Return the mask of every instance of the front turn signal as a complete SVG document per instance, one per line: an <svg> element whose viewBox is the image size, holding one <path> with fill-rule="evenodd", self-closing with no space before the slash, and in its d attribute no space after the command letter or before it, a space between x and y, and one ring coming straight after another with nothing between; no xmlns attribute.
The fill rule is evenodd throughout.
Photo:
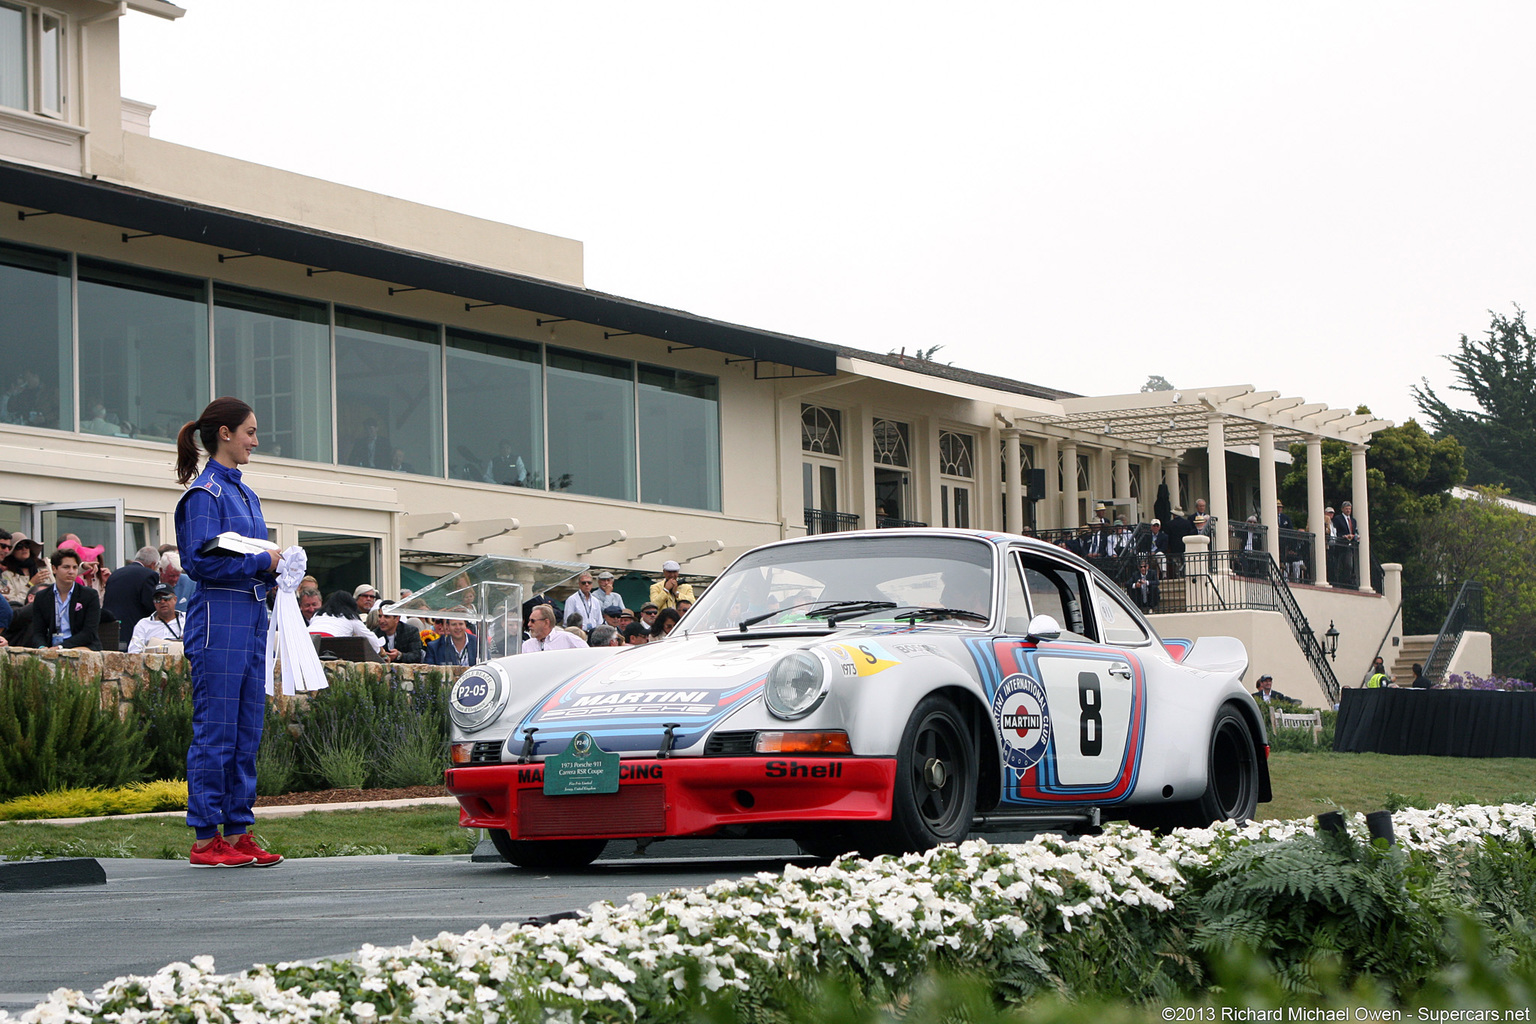
<svg viewBox="0 0 1536 1024"><path fill-rule="evenodd" d="M457 765L470 764L474 743L453 743L450 747L450 763Z"/></svg>
<svg viewBox="0 0 1536 1024"><path fill-rule="evenodd" d="M851 745L848 735L844 730L832 731L764 731L756 733L755 752L760 754L775 753L823 754L852 754Z"/></svg>

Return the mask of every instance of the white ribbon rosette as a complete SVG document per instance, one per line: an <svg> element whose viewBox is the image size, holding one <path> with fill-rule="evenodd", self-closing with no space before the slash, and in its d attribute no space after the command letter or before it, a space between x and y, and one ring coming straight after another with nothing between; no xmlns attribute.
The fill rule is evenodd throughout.
<svg viewBox="0 0 1536 1024"><path fill-rule="evenodd" d="M296 594L306 574L308 557L302 547L292 546L283 551L278 564L277 595L269 627L266 664L266 693L273 695L276 664L282 661L282 690L285 695L319 690L328 686L323 667L297 602Z"/></svg>

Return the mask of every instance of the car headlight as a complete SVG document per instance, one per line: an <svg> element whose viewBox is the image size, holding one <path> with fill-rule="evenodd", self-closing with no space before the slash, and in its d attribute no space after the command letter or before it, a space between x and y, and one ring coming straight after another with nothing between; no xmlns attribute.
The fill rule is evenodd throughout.
<svg viewBox="0 0 1536 1024"><path fill-rule="evenodd" d="M828 676L823 662L811 652L797 651L782 658L768 672L765 688L765 701L770 712L781 719L791 720L801 718L811 713L823 700L827 692Z"/></svg>
<svg viewBox="0 0 1536 1024"><path fill-rule="evenodd" d="M449 701L450 715L455 725L464 732L472 732L482 728L497 718L506 705L510 693L509 679L504 669L496 663L487 663L468 670L456 682L450 692Z"/></svg>

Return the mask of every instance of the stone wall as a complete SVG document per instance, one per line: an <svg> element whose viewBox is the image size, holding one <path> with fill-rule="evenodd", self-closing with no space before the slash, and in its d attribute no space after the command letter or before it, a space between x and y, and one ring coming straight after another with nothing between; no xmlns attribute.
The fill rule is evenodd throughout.
<svg viewBox="0 0 1536 1024"><path fill-rule="evenodd" d="M53 673L61 666L71 667L79 679L97 679L101 681L103 707L109 707L116 703L123 711L149 673L165 670L187 672L186 658L179 654L133 654L82 649L41 649L0 647L0 657L37 659ZM360 672L368 679L379 679L387 676L403 682L411 682L418 678L455 678L467 670L461 666L392 665L378 662L332 661L323 663L328 676L341 672ZM281 682L281 665L275 677Z"/></svg>

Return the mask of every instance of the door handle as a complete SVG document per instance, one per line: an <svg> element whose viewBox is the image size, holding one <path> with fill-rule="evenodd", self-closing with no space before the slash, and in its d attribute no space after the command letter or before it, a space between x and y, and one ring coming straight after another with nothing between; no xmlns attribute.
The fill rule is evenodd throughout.
<svg viewBox="0 0 1536 1024"><path fill-rule="evenodd" d="M1130 666L1124 663L1117 663L1108 668L1108 673L1112 676L1128 680L1132 677L1132 672Z"/></svg>

